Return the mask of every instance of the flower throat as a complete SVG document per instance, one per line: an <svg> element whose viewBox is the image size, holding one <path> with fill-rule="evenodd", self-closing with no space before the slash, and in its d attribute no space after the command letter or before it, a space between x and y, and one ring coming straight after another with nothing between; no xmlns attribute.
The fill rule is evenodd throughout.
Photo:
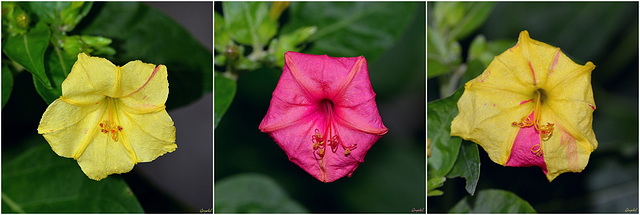
<svg viewBox="0 0 640 215"><path fill-rule="evenodd" d="M544 91L539 89L535 91L536 95L535 101L536 103L533 112L533 120L529 116L525 116L521 118L520 122L513 122L512 125L517 126L521 128L533 126L539 133L541 140L548 140L552 134L554 128L554 124L549 122L545 125L541 125L540 123L541 109L542 97L544 97ZM532 146L531 151L534 154L538 156L542 156L543 152L542 148L541 143Z"/></svg>
<svg viewBox="0 0 640 215"><path fill-rule="evenodd" d="M334 129L333 102L327 99L323 99L320 103L320 109L326 117L325 120L326 124L325 128L324 135L316 127L315 133L312 137L313 148L316 159L322 159L325 154L325 149L328 144L330 146L333 153L336 153L339 143L345 151L344 153L346 157L355 149L357 144L346 146L344 144L340 139L340 137L336 129Z"/></svg>
<svg viewBox="0 0 640 215"><path fill-rule="evenodd" d="M116 108L115 107L115 99L108 97L106 97L107 103L107 119L99 123L100 129L101 127L101 132L104 134L110 135L113 141L117 142L118 140L118 134L124 129L115 121L117 121L115 115Z"/></svg>

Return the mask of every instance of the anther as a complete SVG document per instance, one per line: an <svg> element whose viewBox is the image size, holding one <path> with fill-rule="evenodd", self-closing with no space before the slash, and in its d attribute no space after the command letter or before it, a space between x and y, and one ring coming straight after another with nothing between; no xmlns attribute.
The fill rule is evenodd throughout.
<svg viewBox="0 0 640 215"><path fill-rule="evenodd" d="M542 156L543 152L542 151L541 145L539 144L535 144L537 145L533 145L531 148L531 152L537 156L539 157ZM537 149L533 149L537 146L539 147Z"/></svg>

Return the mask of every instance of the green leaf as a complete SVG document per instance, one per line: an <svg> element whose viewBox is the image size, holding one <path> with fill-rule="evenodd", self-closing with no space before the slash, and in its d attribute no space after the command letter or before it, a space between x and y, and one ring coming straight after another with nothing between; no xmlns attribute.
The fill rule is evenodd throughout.
<svg viewBox="0 0 640 215"><path fill-rule="evenodd" d="M315 54L325 54L335 57L344 57L365 56L368 61L373 61L393 45L409 25L415 11L417 3L377 2L292 2L289 8L289 21L280 31L285 34L310 24L318 26L318 30L309 40L314 43L304 53Z"/></svg>
<svg viewBox="0 0 640 215"><path fill-rule="evenodd" d="M430 47L427 52L428 68L427 73L427 77L430 78L449 73L453 71L453 68L457 67L461 62L461 49L459 43L456 41L446 41L443 35L433 28L429 27L427 39L428 45Z"/></svg>
<svg viewBox="0 0 640 215"><path fill-rule="evenodd" d="M449 36L453 41L461 39L471 33L483 24L486 20L491 12L494 2L465 2L465 14L464 18L453 27L450 32Z"/></svg>
<svg viewBox="0 0 640 215"><path fill-rule="evenodd" d="M277 32L277 20L269 20L269 2L223 2L223 9L225 26L232 39L242 44L251 45L262 48Z"/></svg>
<svg viewBox="0 0 640 215"><path fill-rule="evenodd" d="M51 88L47 88L34 78L34 84L35 88L38 93L44 100L48 104L50 104L57 99L62 95L62 83L66 78L70 72L73 65L77 59L77 55L70 55L66 52L62 51L57 48L47 50L45 59L47 72L49 70L49 74L53 83Z"/></svg>
<svg viewBox="0 0 640 215"><path fill-rule="evenodd" d="M215 74L215 85L214 96L215 100L214 103L215 107L214 108L214 130L218 124L224 114L227 110L231 104L235 96L236 92L236 81L233 80L217 72Z"/></svg>
<svg viewBox="0 0 640 215"><path fill-rule="evenodd" d="M228 31L227 30L226 31L224 18L216 12L214 12L214 32L215 30L214 38L214 42L215 42L214 46L215 50L221 53L224 53L227 45L232 42Z"/></svg>
<svg viewBox="0 0 640 215"><path fill-rule="evenodd" d="M461 2L435 2L434 4L433 17L438 28L441 32L445 32L449 28L451 28L456 25L464 18L465 14L465 3Z"/></svg>
<svg viewBox="0 0 640 215"><path fill-rule="evenodd" d="M216 182L215 194L216 198L214 212L217 213L305 213L308 211L294 200L290 198L280 186L270 178L257 174L241 174L229 177Z"/></svg>
<svg viewBox="0 0 640 215"><path fill-rule="evenodd" d="M439 190L434 190L437 188L442 187L447 178L444 177L434 177L427 180L427 196L438 196L443 194L443 192Z"/></svg>
<svg viewBox="0 0 640 215"><path fill-rule="evenodd" d="M55 2L27 2L25 5L25 9L30 12L36 15L40 22L44 22L50 24L54 24L59 16L61 11L71 5L71 2L63 2L61 1Z"/></svg>
<svg viewBox="0 0 640 215"><path fill-rule="evenodd" d="M28 30L31 19L28 15L17 2L1 2L2 10L2 30L3 38L7 33L12 36L25 34Z"/></svg>
<svg viewBox="0 0 640 215"><path fill-rule="evenodd" d="M493 61L494 57L506 51L510 48L516 44L516 42L512 40L499 40L487 42L483 35L477 35L472 42L469 49L468 61L476 60L480 60L485 68L489 65L491 61Z"/></svg>
<svg viewBox="0 0 640 215"><path fill-rule="evenodd" d="M111 176L99 181L91 180L83 173L75 160L57 156L46 142L40 137L37 145L23 152L18 156L2 164L2 213L140 213L144 211L135 196L122 178L118 176Z"/></svg>
<svg viewBox="0 0 640 215"><path fill-rule="evenodd" d="M453 168L446 176L450 178L458 177L462 177L466 179L466 183L465 187L468 193L472 196L474 195L477 183L478 183L480 172L480 160L479 156L478 147L475 143L467 141L462 141L461 147L457 158Z"/></svg>
<svg viewBox="0 0 640 215"><path fill-rule="evenodd" d="M2 101L2 107L4 107L8 101L10 97L12 91L13 85L13 76L12 71L9 66L6 62L2 62L2 93L1 97Z"/></svg>
<svg viewBox="0 0 640 215"><path fill-rule="evenodd" d="M449 213L537 213L530 204L513 193L508 191L493 189L483 190L478 192L477 196L471 198L465 197L450 209Z"/></svg>
<svg viewBox="0 0 640 215"><path fill-rule="evenodd" d="M303 43L317 31L317 26L308 26L306 27L302 27L293 32L289 34L283 35L277 39L273 39L269 47L270 51L273 50L273 56L275 60L275 64L280 67L284 67L284 54L288 51L292 51L299 52L303 47L297 47L298 45Z"/></svg>
<svg viewBox="0 0 640 215"><path fill-rule="evenodd" d="M47 25L40 21L34 28L30 30L27 34L19 36L11 36L7 37L5 42L3 45L3 51L9 58L24 67L38 79L45 87L50 88L52 87L49 79L45 71L44 64L44 54L49 43L49 38L50 34Z"/></svg>
<svg viewBox="0 0 640 215"><path fill-rule="evenodd" d="M25 7L29 11L37 15L40 21L50 24L56 29L63 32L68 32L74 29L75 27L89 11L93 3L91 2L81 2L77 1L73 2L55 1L57 2L28 2Z"/></svg>
<svg viewBox="0 0 640 215"><path fill-rule="evenodd" d="M461 141L461 137L455 137L450 135L451 126L451 122L458 113L457 107L457 103L464 90L464 87L460 87L452 96L439 100L427 103L427 135L431 142L431 157L427 159L428 164L435 168L434 172L436 176L445 176L453 167L459 152Z"/></svg>
<svg viewBox="0 0 640 215"><path fill-rule="evenodd" d="M211 52L197 41L190 33L172 19L161 12L142 3L128 2L112 2L100 3L96 2L94 6L95 14L82 21L89 23L79 34L99 36L110 38L114 41L111 46L116 50L116 55L107 58L117 65L121 66L132 60L140 60L146 63L161 64L166 65L168 72L168 78L170 86L170 93L166 103L167 109L175 108L195 101L205 94L211 92L213 80L213 56Z"/></svg>

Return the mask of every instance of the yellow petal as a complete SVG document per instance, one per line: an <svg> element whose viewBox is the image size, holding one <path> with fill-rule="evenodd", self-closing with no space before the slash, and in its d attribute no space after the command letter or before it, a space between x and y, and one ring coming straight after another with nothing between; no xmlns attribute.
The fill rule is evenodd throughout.
<svg viewBox="0 0 640 215"><path fill-rule="evenodd" d="M549 137L540 142L548 172L547 176L550 181L563 172L580 172L586 167L590 154L598 145L592 126L592 114L595 108L591 84L591 71L596 67L590 62L583 66L576 64L557 48L530 38L527 31L522 31L516 45L495 58L483 74L465 84L465 91L458 102L459 115L452 121L451 134L476 142L484 148L494 162L504 165L509 157L514 140L520 127L511 125L530 115L534 109L539 115L535 116L536 129L548 123L554 123Z"/></svg>
<svg viewBox="0 0 640 215"><path fill-rule="evenodd" d="M590 155L595 148L592 144L593 142L597 147L597 142L591 126L592 119L591 115L593 110L587 107L590 110L576 111L570 111L581 115L573 115L573 117L566 117L566 115L556 113L548 106L542 106L543 120L555 122L554 134L547 140L543 142L544 159L548 169L547 178L551 181L560 174L566 172L581 172L587 166ZM579 120L584 121L576 124L571 120L569 124L562 121L567 119L574 120ZM568 109L571 109L570 102L563 102ZM570 133L569 130L575 130Z"/></svg>
<svg viewBox="0 0 640 215"><path fill-rule="evenodd" d="M84 149L83 147L96 135L96 128L101 118L106 107L101 103L95 105L83 107L72 105L58 98L49 106L43 115L38 128L38 133L43 134L44 138L48 141L54 152L60 156L77 159Z"/></svg>
<svg viewBox="0 0 640 215"><path fill-rule="evenodd" d="M129 172L135 164L134 158L130 157L130 154L122 143L122 139L115 141L107 134L98 133L93 140L89 143L84 152L78 159L78 163L85 174L90 178L96 180L100 180L111 174L117 174Z"/></svg>
<svg viewBox="0 0 640 215"><path fill-rule="evenodd" d="M116 80L118 68L109 61L103 58L94 57L90 57L83 53L80 53L77 60L68 76L62 83L62 97L69 103L79 105L85 105L95 103L102 99L105 95L109 96L113 95L114 87Z"/></svg>
<svg viewBox="0 0 640 215"><path fill-rule="evenodd" d="M460 137L477 143L485 149L492 161L502 165L505 164L510 154L512 144L517 134L517 129L514 129L511 122L524 116L529 114L533 108L532 101L521 105L519 101L524 101L529 98L519 93L494 87L479 81L471 81L465 85L465 90L457 104L460 113L453 120L451 126L451 135ZM505 83L514 83L512 80Z"/></svg>
<svg viewBox="0 0 640 215"><path fill-rule="evenodd" d="M592 148L587 140L583 138L575 138L568 133L561 127L557 126L552 137L543 145L545 163L546 163L548 171L547 177L550 182L563 172L580 172L587 166L590 154L594 148Z"/></svg>
<svg viewBox="0 0 640 215"><path fill-rule="evenodd" d="M123 129L121 133L126 142L131 144L139 162L149 162L166 153L174 151L177 147L175 143L175 129L174 124L170 117L165 110L158 111L153 113L141 114L129 113L126 108L123 108L120 117L120 122Z"/></svg>
<svg viewBox="0 0 640 215"><path fill-rule="evenodd" d="M124 104L130 108L135 109L141 112L154 112L163 109L169 92L167 76L167 68L163 65L156 66L152 64L143 63L140 61L132 61L123 66L121 70L122 77L120 86L122 90L120 99Z"/></svg>

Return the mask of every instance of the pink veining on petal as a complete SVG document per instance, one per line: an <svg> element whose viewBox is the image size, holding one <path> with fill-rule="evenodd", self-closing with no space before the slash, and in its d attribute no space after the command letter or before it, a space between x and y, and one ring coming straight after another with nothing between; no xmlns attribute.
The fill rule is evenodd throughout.
<svg viewBox="0 0 640 215"><path fill-rule="evenodd" d="M569 134L565 131L561 129L561 140L560 144L563 149L566 150L566 162L569 166L569 170L574 171L578 171L579 169L578 154L576 140Z"/></svg>
<svg viewBox="0 0 640 215"><path fill-rule="evenodd" d="M480 82L484 82L491 74L491 72L492 71L488 70L487 71L481 74L480 78Z"/></svg>
<svg viewBox="0 0 640 215"><path fill-rule="evenodd" d="M513 52L512 49L518 47L519 43L519 41L516 45L510 48L509 47L509 51Z"/></svg>
<svg viewBox="0 0 640 215"><path fill-rule="evenodd" d="M548 76L552 74L556 65L557 65L559 57L559 55L561 52L561 51L559 48L558 51L557 51L553 61L550 67L549 71Z"/></svg>
<svg viewBox="0 0 640 215"><path fill-rule="evenodd" d="M520 105L533 101L533 99L529 99L529 100L522 101L520 104Z"/></svg>
<svg viewBox="0 0 640 215"><path fill-rule="evenodd" d="M548 173L547 169L546 164L544 160L544 151L541 156L538 156L532 152L540 147L542 143L540 139L539 132L532 126L520 128L514 141L511 149L511 153L505 165L513 167L524 167L537 166L541 168L546 175ZM535 117L533 111L529 116L531 118Z"/></svg>
<svg viewBox="0 0 640 215"><path fill-rule="evenodd" d="M537 84L536 77L534 70L530 61L528 61L529 66L533 77L534 85L535 85Z"/></svg>
<svg viewBox="0 0 640 215"><path fill-rule="evenodd" d="M592 108L594 111L596 109L593 105L589 104L587 105Z"/></svg>
<svg viewBox="0 0 640 215"><path fill-rule="evenodd" d="M146 82L140 87L136 90L125 96L123 97L127 97L132 95L138 92L145 87L147 83L149 83L150 80L154 77L158 70L160 66L161 66L163 65L158 65L154 70Z"/></svg>

